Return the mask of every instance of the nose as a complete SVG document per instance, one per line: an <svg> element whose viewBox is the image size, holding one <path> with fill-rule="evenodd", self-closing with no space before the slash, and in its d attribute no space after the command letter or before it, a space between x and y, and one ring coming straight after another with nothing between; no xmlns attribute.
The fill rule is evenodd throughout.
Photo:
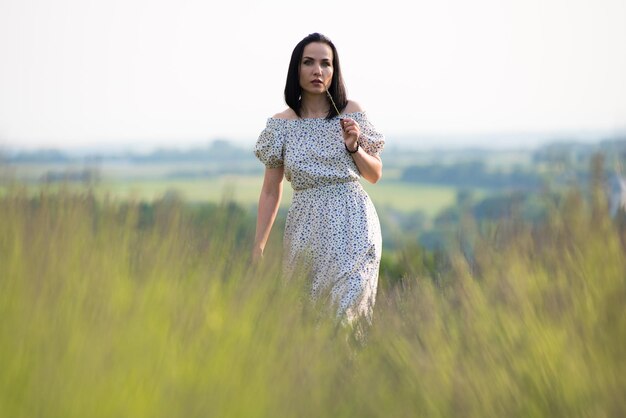
<svg viewBox="0 0 626 418"><path fill-rule="evenodd" d="M320 75L320 77L323 73L322 70L321 65L316 65L314 71L314 75Z"/></svg>

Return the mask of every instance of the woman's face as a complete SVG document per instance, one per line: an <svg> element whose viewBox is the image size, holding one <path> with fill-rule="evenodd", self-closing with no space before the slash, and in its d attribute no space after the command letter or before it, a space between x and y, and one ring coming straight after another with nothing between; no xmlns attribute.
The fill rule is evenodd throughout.
<svg viewBox="0 0 626 418"><path fill-rule="evenodd" d="M301 88L306 92L314 94L324 93L331 83L334 70L332 65L333 61L333 55L331 47L325 43L317 42L312 42L305 46L299 69L299 79Z"/></svg>

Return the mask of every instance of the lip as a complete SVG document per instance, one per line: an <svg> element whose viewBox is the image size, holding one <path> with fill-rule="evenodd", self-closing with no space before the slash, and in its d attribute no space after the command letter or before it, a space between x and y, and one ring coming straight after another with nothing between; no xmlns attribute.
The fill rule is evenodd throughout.
<svg viewBox="0 0 626 418"><path fill-rule="evenodd" d="M322 80L317 79L315 80L314 80L310 83L315 84L323 84Z"/></svg>

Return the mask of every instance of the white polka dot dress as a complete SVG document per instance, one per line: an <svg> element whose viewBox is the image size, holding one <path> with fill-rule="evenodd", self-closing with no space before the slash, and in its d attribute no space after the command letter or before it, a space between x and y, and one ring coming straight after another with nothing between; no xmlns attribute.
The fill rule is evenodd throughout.
<svg viewBox="0 0 626 418"><path fill-rule="evenodd" d="M292 202L286 221L284 240L284 271L288 277L299 267L305 267L311 276L310 296L315 302L321 297L330 297L329 303L337 307L337 316L350 322L363 315L370 322L375 301L382 245L380 226L376 211L369 197L359 182L360 174L351 156L345 149L339 118L329 120L318 118L290 120L270 118L258 139L254 150L255 155L269 168L284 167L285 177L291 184L294 190ZM368 120L365 112L354 112L342 116L354 118L362 129L359 144L369 155L379 155L384 145L384 138Z"/></svg>

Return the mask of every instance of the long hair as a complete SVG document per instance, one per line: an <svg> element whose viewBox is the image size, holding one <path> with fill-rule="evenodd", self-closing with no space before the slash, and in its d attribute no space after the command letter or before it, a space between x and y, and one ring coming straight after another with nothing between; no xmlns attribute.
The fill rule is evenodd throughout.
<svg viewBox="0 0 626 418"><path fill-rule="evenodd" d="M328 90L340 112L347 106L348 101L345 87L341 71L339 59L336 48L330 39L319 33L312 33L307 36L296 45L292 53L288 71L284 93L286 103L299 117L301 109L301 96L302 90L299 77L299 70L304 48L309 44L313 42L319 42L327 44L331 49L333 53L333 60L332 65L334 69L332 80ZM337 115L333 106L330 106L326 119L330 119Z"/></svg>

